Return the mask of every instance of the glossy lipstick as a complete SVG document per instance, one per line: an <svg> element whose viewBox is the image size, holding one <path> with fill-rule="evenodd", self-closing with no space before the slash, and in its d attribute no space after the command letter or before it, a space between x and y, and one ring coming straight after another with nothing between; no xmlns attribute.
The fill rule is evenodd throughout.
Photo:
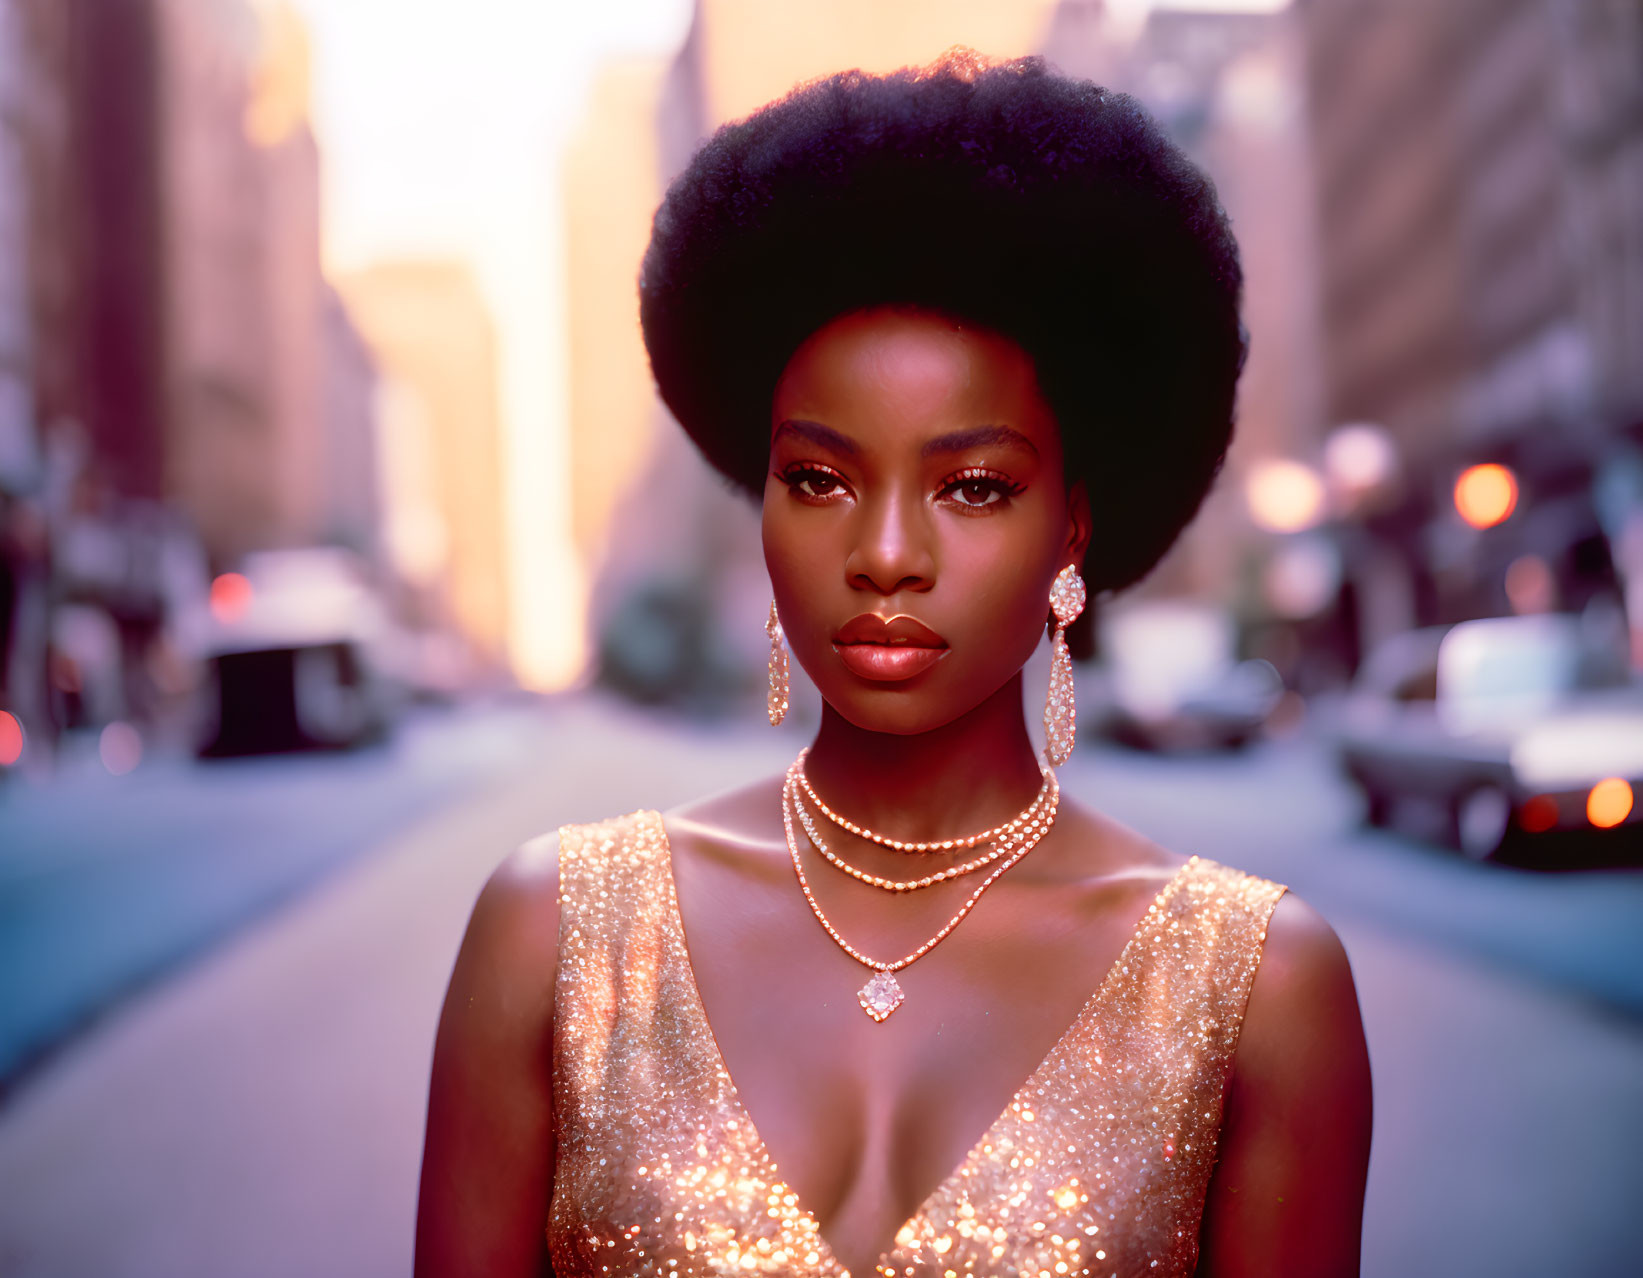
<svg viewBox="0 0 1643 1278"><path fill-rule="evenodd" d="M833 638L834 647L844 665L860 677L879 682L894 682L909 679L933 667L950 649L942 637L910 616L902 615L887 618L874 614L862 614L845 624Z"/></svg>

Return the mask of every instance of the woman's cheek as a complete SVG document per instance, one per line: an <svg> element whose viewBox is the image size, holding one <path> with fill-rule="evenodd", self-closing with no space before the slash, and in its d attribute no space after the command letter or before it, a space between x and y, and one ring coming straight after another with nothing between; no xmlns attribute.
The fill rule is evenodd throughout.
<svg viewBox="0 0 1643 1278"><path fill-rule="evenodd" d="M1035 597L1042 592L1046 616L1048 611L1048 587L1040 592L1036 583L1041 579L1048 581L1053 575L1040 560L1042 539L1033 542L1023 538L1003 542L975 543L954 547L949 553L948 566L969 582L966 592L979 605L1005 612L1013 612L1025 605L1036 606Z"/></svg>
<svg viewBox="0 0 1643 1278"><path fill-rule="evenodd" d="M788 599L819 583L818 574L823 570L817 544L793 534L790 529L778 527L766 531L764 542L766 563L779 600Z"/></svg>
<svg viewBox="0 0 1643 1278"><path fill-rule="evenodd" d="M795 569L794 555L797 539L792 532L791 523L774 504L784 495L767 488L766 503L762 516L761 534L767 566L774 580L779 574L784 576Z"/></svg>

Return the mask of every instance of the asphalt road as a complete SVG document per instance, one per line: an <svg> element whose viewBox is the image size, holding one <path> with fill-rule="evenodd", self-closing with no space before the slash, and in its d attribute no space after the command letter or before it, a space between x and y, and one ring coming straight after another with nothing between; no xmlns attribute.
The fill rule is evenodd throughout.
<svg viewBox="0 0 1643 1278"><path fill-rule="evenodd" d="M155 758L125 776L112 776L85 752L52 783L37 788L15 778L0 786L0 1092L96 1018L145 985L191 962L253 920L322 883L325 876L510 767L548 728L536 701L417 711L407 716L392 741L350 753L294 753L205 761L176 756Z"/></svg>

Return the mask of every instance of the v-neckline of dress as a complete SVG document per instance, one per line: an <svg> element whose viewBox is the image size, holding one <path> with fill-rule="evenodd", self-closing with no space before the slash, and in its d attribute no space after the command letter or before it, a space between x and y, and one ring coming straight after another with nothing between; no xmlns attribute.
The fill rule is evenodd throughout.
<svg viewBox="0 0 1643 1278"><path fill-rule="evenodd" d="M881 1273L885 1262L896 1253L901 1235L921 1219L936 1200L959 1181L1029 1089L1039 1082L1070 1047L1104 1000L1108 990L1120 973L1128 971L1128 960L1157 915L1201 859L1195 855L1178 868L1153 898L1103 977L1081 1006L1079 1012L958 1163L925 1197L910 1216L896 1228L889 1247L878 1254L873 1263L874 1274ZM688 1000L704 1033L706 1049L728 1090L730 1101L758 1153L774 1171L780 1169L740 1096L707 1013L695 975L678 899L673 869L671 839L660 811L647 814L654 820L661 837L661 861L666 890L665 918L683 956ZM801 1213L814 1224L818 1253L845 1275L850 1273L821 1232L819 1222L803 1202L796 1203ZM787 1190L797 1196L797 1192L790 1183Z"/></svg>

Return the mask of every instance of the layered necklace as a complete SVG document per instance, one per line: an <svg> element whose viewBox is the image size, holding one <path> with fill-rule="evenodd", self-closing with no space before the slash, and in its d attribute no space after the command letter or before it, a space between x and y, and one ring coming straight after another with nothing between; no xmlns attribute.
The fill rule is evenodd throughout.
<svg viewBox="0 0 1643 1278"><path fill-rule="evenodd" d="M847 954L876 973L857 993L862 1008L875 1021L882 1022L905 1000L905 992L893 974L922 957L950 933L978 901L987 888L1036 845L1053 826L1059 802L1059 783L1050 766L1041 762L1043 784L1029 806L1011 820L981 833L958 838L920 842L898 840L863 827L835 813L816 793L803 770L808 746L788 769L783 790L783 817L788 847L802 892L822 927ZM914 891L978 871L991 864L995 867L937 933L903 958L893 961L873 960L847 942L827 918L811 890L803 868L794 823L796 818L819 853L831 864L870 886L897 893ZM914 880L893 880L868 873L850 864L828 848L803 800L807 799L831 823L859 837L897 851L916 854L968 849L989 842L992 848L981 857Z"/></svg>

